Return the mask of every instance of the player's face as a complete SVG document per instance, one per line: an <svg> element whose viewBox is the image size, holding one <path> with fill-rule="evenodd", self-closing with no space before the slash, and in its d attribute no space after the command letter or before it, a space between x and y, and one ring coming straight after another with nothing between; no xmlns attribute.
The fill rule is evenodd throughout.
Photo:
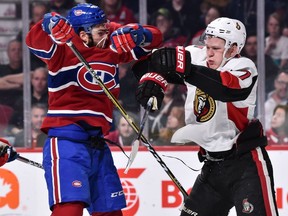
<svg viewBox="0 0 288 216"><path fill-rule="evenodd" d="M106 46L106 42L108 37L109 31L109 30L106 25L99 25L94 27L93 27L91 31L92 41L93 45L99 48L105 48Z"/></svg>
<svg viewBox="0 0 288 216"><path fill-rule="evenodd" d="M207 36L205 40L206 47L207 49L206 53L207 57L207 63L209 67L209 68L216 69L221 65L223 58L223 54L225 50L224 45L225 47L225 42L223 39L215 37Z"/></svg>

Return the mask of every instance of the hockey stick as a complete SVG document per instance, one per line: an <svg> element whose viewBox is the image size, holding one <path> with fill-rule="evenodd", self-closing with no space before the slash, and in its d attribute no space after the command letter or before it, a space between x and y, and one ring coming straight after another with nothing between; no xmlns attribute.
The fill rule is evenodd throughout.
<svg viewBox="0 0 288 216"><path fill-rule="evenodd" d="M2 156L6 154L8 155L8 161L14 161L16 159L24 163L26 163L39 168L43 169L43 168L42 164L36 162L21 156L19 154L13 146L12 147L8 140L1 138L0 139L1 148L0 151L0 156Z"/></svg>
<svg viewBox="0 0 288 216"><path fill-rule="evenodd" d="M16 159L24 163L37 167L43 169L43 168L42 164L39 163L32 160L26 158L19 155L18 156Z"/></svg>
<svg viewBox="0 0 288 216"><path fill-rule="evenodd" d="M139 129L135 123L133 122L131 118L124 109L118 101L106 86L97 74L83 57L81 54L72 42L73 41L70 41L66 43L68 45L75 55L83 64L86 68L96 80L98 84L103 90L104 92L121 113L122 115L130 125L137 134L139 134ZM171 171L162 159L157 153L153 147L149 142L146 137L142 134L141 135L141 140L143 143L156 159L160 164L165 171L183 195L185 199L189 196L183 187Z"/></svg>
<svg viewBox="0 0 288 216"><path fill-rule="evenodd" d="M141 136L143 132L146 121L147 121L149 112L152 106L152 105L154 98L152 97L148 99L147 106L145 110L144 114L140 123L140 127L139 134L137 136L137 140L136 138L132 144L132 148L127 165L126 164L126 168L124 172L126 174L127 174L129 169L133 162L138 152L139 146L139 141L141 140Z"/></svg>

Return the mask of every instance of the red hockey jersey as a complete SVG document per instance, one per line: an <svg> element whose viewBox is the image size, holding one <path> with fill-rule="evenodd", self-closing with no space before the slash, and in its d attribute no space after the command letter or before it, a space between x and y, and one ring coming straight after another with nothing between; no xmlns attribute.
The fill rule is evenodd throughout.
<svg viewBox="0 0 288 216"><path fill-rule="evenodd" d="M104 135L109 131L112 121L113 104L93 78L92 76L74 54L68 46L64 45L61 46L54 43L48 34L42 30L41 21L31 29L26 38L26 43L31 51L33 53L40 58L47 64L49 72L48 81L49 99L48 104L49 104L47 116L43 121L42 130L47 133L50 127L59 127L75 123L79 121L84 121L92 126L101 127ZM119 88L118 65L120 63L132 61L135 56L131 53L124 53L120 55L109 48L102 49L95 47L87 47L77 35L71 39L75 46L101 79L114 96L117 98L120 90ZM150 29L154 37L152 43L145 47L145 51L158 47L162 36L159 30L151 26L142 26ZM121 25L116 23L110 23L110 34ZM142 53L147 55L147 52Z"/></svg>

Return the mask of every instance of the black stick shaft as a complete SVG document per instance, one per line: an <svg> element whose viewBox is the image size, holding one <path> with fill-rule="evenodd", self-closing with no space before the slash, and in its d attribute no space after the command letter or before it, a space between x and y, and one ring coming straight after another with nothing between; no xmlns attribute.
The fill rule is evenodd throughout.
<svg viewBox="0 0 288 216"><path fill-rule="evenodd" d="M17 160L18 160L24 163L37 167L43 169L43 168L42 164L39 163L32 160L26 158L19 155L17 158Z"/></svg>
<svg viewBox="0 0 288 216"><path fill-rule="evenodd" d="M106 86L100 78L85 59L83 57L74 44L71 41L66 43L71 49L80 62L82 62L86 68L97 81L98 84L103 90L107 96L117 108L118 108L122 115L137 134L139 134L139 129L135 123L133 122L131 118L127 113L122 106ZM143 143L156 159L174 183L178 188L185 198L187 198L188 194L180 183L168 167L162 159L157 153L153 147L144 135L141 132L141 140Z"/></svg>

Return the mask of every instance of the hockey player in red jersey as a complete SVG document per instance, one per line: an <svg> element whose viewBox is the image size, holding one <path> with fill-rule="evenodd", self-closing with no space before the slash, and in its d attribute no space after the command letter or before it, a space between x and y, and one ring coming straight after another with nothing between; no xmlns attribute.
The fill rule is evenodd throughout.
<svg viewBox="0 0 288 216"><path fill-rule="evenodd" d="M194 46L157 49L147 60L137 62L133 69L140 77L151 71L161 74L167 81L186 85L188 90L185 108L185 114L186 126L176 131L172 138L171 143L196 143L200 146L199 157L200 161L205 163L195 183L189 196L185 201L181 212L181 216L195 215L200 216L226 216L234 205L238 216L250 215L259 216L277 216L278 214L275 198L274 184L272 166L266 150L267 140L263 133L261 122L253 118L256 104L256 95L258 74L255 65L250 59L243 57L239 54L245 43L246 37L245 26L238 20L221 17L211 22L207 27L205 33L205 47ZM137 100L145 107L149 94L140 84L137 91Z"/></svg>
<svg viewBox="0 0 288 216"><path fill-rule="evenodd" d="M113 104L83 65L65 43L71 41L116 98L119 92L118 64L138 59L150 53L151 49L159 47L162 41L162 35L156 27L137 24L131 24L124 26L109 21L101 8L90 4L79 4L70 10L66 18L53 13L46 14L43 20L38 23L31 29L26 38L26 43L31 51L48 65L49 73L48 83L49 95L49 109L41 129L48 134L48 138L43 148L43 166L45 170L45 177L49 194L49 204L52 211L52 216L81 216L86 206L90 214L94 216L118 216L122 215L121 209L126 206L125 198L119 177L115 168L110 150L102 137L111 129ZM164 96L163 90L165 86L147 79L145 82L149 89L159 102L158 106Z"/></svg>

